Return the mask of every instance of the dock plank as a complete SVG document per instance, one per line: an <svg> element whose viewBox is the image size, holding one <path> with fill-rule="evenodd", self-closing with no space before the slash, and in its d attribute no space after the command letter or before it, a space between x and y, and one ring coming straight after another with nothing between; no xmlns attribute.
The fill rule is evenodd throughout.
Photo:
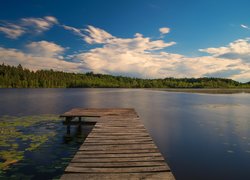
<svg viewBox="0 0 250 180"><path fill-rule="evenodd" d="M95 163L91 162L93 163L88 162L84 163L76 163L72 162L70 165L74 167L107 167L105 168L110 167L138 167L155 166L164 166L166 165L164 161L146 161L144 162L119 162L107 163L103 163L97 162L99 163ZM169 167L168 168L169 170Z"/></svg>
<svg viewBox="0 0 250 180"><path fill-rule="evenodd" d="M76 167L69 165L66 169L65 171L69 173L75 172L78 173L114 173L132 173L149 172L165 172L169 170L166 166L154 166L136 167L124 167L120 168L120 167L107 168L103 167L93 168L80 167Z"/></svg>
<svg viewBox="0 0 250 180"><path fill-rule="evenodd" d="M156 173L121 173L117 174L111 173L107 174L107 173L92 174L86 173L74 173L64 174L61 178L61 180L83 180L87 179L96 180L116 180L120 179L129 180L150 179L163 180L173 180L175 179L172 173L170 172L160 172Z"/></svg>
<svg viewBox="0 0 250 180"><path fill-rule="evenodd" d="M107 140L133 140L130 138L136 138L136 140L151 140L153 139L148 136L149 137L143 137L137 136L139 137L122 136L98 136L100 137L96 136L91 136L85 139L88 140L96 140L100 141Z"/></svg>
<svg viewBox="0 0 250 180"><path fill-rule="evenodd" d="M157 156L161 156L162 155L158 152L154 153L137 153L123 154L125 153L117 154L119 153L111 154L97 154L99 153L93 154L86 154L83 152L78 152L75 156L75 157L88 158L105 158L103 157L107 158L120 157L144 157L153 156L153 157Z"/></svg>
<svg viewBox="0 0 250 180"><path fill-rule="evenodd" d="M144 153L159 152L159 150L157 149L140 149L136 150L132 149L127 149L129 150L118 150L120 151L114 150L94 150L96 151L90 150L91 151L87 150L81 150L77 151L80 153L89 154L117 154L124 153L122 154L138 153Z"/></svg>
<svg viewBox="0 0 250 180"><path fill-rule="evenodd" d="M124 157L108 158L88 158L77 156L75 156L72 160L72 162L103 162L101 163L106 162L128 162L132 161L135 162L152 161L164 161L164 158L162 156L150 157L133 157L135 158L128 157Z"/></svg>
<svg viewBox="0 0 250 180"><path fill-rule="evenodd" d="M127 145L102 145L98 144L100 145L94 145L90 146L84 145L80 147L80 150L118 150L116 151L121 150L128 150L132 149L130 150L146 149L157 149L157 147L153 144L134 144L129 146Z"/></svg>
<svg viewBox="0 0 250 180"><path fill-rule="evenodd" d="M66 117L69 121L75 117L100 117L93 129L83 143L65 170L61 180L76 179L154 179L160 179L173 180L175 179L169 167L166 163L165 160L145 128L135 110L130 108L90 109L76 108L65 113L60 117Z"/></svg>

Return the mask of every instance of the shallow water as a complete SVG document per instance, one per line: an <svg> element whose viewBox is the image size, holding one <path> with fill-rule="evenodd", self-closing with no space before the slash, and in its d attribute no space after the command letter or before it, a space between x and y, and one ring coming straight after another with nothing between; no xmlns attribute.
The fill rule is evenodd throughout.
<svg viewBox="0 0 250 180"><path fill-rule="evenodd" d="M54 117L74 107L130 107L135 108L160 150L163 154L177 179L250 179L250 174L249 170L250 164L250 94L241 93L237 94L204 94L171 92L135 89L0 89L0 114L1 118L8 116L12 119L17 116L24 119L30 117L37 121L29 127L19 127L19 132L39 136L39 133L51 134L51 136L45 138L39 146L31 151L24 152L23 157L18 162L11 164L7 170L0 171L2 177L10 177L14 178L21 175L26 178L40 179L48 179L60 177L60 175L84 139L84 135L79 139L76 134L71 141L65 142L64 136L66 131L61 122ZM82 133L86 135L91 129L91 127L82 127ZM20 149L22 143L20 139L14 141ZM4 161L0 156L0 163ZM4 148L0 146L2 153ZM36 116L40 118L33 118Z"/></svg>
<svg viewBox="0 0 250 180"><path fill-rule="evenodd" d="M70 161L77 150L91 130L93 126L83 126L76 128L71 127L72 131L71 136L66 136L65 129L62 124L62 122L58 117L58 115L48 114L47 115L13 116L1 116L0 119L0 156L2 160L0 162L0 179L44 179L59 178L65 168Z"/></svg>

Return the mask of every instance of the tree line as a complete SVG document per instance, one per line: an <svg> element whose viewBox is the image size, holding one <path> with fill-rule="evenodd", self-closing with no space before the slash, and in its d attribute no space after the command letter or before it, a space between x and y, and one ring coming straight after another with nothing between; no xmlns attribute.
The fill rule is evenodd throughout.
<svg viewBox="0 0 250 180"><path fill-rule="evenodd" d="M246 83L241 83L230 79L218 78L210 78L206 77L202 78L170 78L172 77L161 79L145 79L126 77L120 76L116 76L101 74L94 74L93 72L83 73L70 73L58 71L50 70L44 70L32 71L28 69L24 68L20 65L16 66L1 64L0 67L0 88L250 88L250 82Z"/></svg>

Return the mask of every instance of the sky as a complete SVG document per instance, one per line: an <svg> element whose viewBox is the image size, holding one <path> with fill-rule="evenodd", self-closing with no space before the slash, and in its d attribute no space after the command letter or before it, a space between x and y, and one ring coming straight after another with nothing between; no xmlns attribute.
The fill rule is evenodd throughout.
<svg viewBox="0 0 250 180"><path fill-rule="evenodd" d="M250 0L244 0L123 0L35 0L0 0L0 63L15 65L21 64L25 67L33 70L44 69L51 69L68 72L76 72L81 73L90 72L144 78L160 78L173 77L177 78L206 77L230 78L242 82L250 82Z"/></svg>

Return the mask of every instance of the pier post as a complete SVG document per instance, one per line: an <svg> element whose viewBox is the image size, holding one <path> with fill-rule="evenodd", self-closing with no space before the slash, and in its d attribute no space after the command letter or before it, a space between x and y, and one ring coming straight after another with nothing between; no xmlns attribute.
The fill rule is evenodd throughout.
<svg viewBox="0 0 250 180"><path fill-rule="evenodd" d="M79 118L77 130L78 135L81 135L82 131L81 133L82 128L81 130L82 121L80 120L82 120L80 116L79 117Z"/></svg>
<svg viewBox="0 0 250 180"><path fill-rule="evenodd" d="M67 129L67 135L70 135L70 120L73 118L69 117L66 117L66 121Z"/></svg>
<svg viewBox="0 0 250 180"><path fill-rule="evenodd" d="M68 123L67 128L67 135L70 135L70 125Z"/></svg>

